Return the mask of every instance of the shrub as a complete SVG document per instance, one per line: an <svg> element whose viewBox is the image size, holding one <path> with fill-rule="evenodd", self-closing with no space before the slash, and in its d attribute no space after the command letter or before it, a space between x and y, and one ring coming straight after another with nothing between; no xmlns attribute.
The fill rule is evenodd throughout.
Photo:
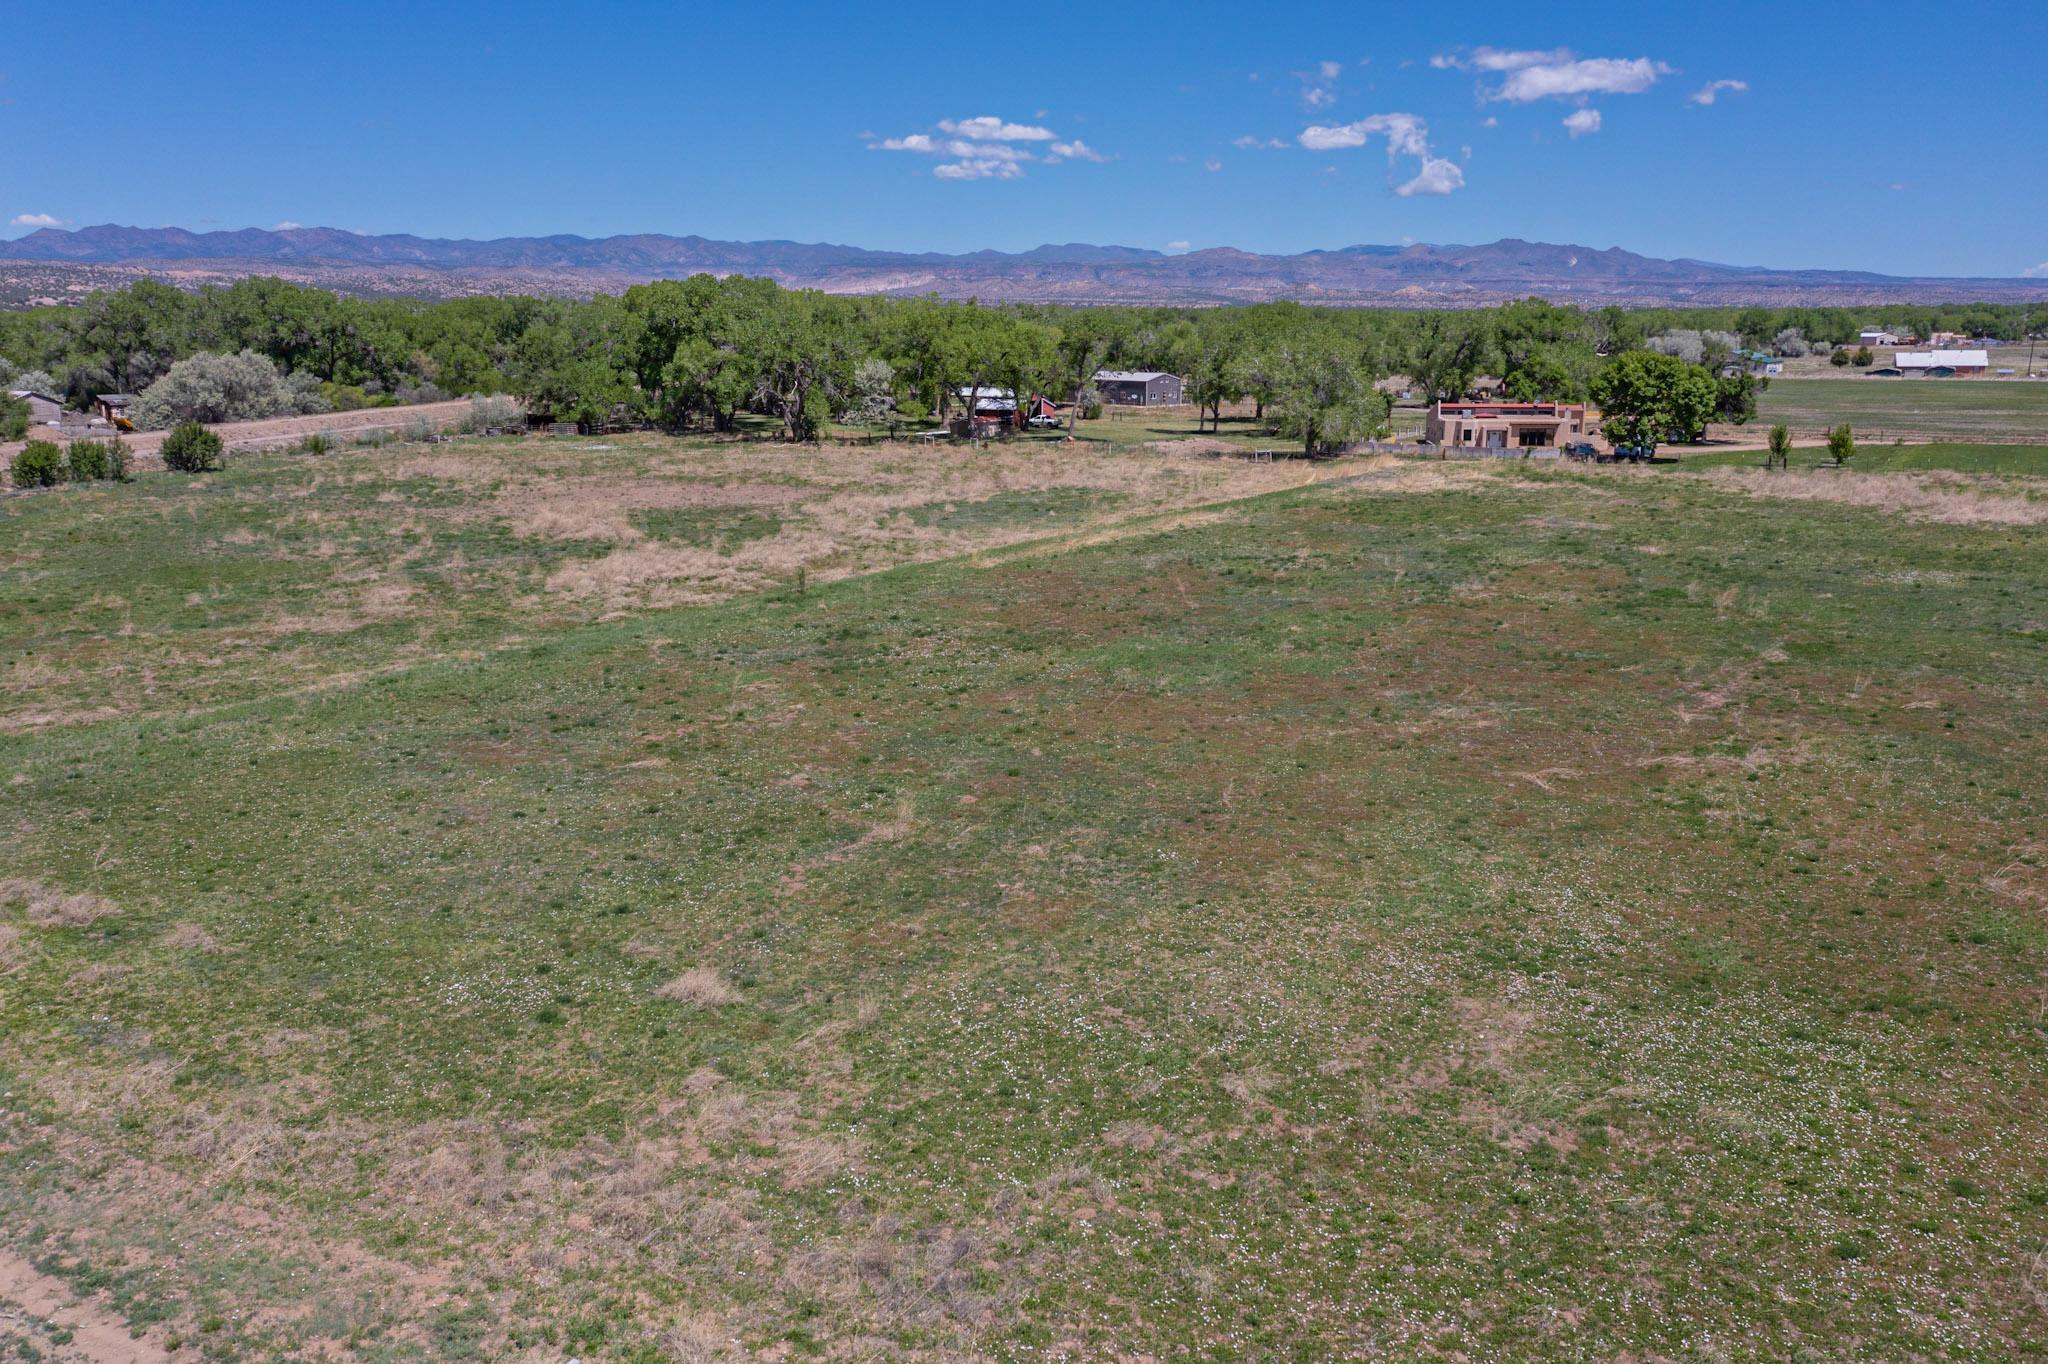
<svg viewBox="0 0 2048 1364"><path fill-rule="evenodd" d="M11 474L14 485L21 488L54 486L65 480L65 467L63 453L57 445L50 441L36 440L27 443L12 459Z"/></svg>
<svg viewBox="0 0 2048 1364"><path fill-rule="evenodd" d="M1856 454L1856 445L1851 425L1843 424L1829 431L1827 439L1827 447L1836 467L1841 467Z"/></svg>
<svg viewBox="0 0 2048 1364"><path fill-rule="evenodd" d="M489 428L502 429L517 429L524 426L523 408L514 398L504 395L486 395L472 399L471 408L462 423L463 429L473 433Z"/></svg>
<svg viewBox="0 0 2048 1364"><path fill-rule="evenodd" d="M1868 346L1859 346L1852 358L1852 363L1858 367L1868 367L1874 364L1875 355Z"/></svg>
<svg viewBox="0 0 2048 1364"><path fill-rule="evenodd" d="M128 457L126 447L117 440L102 442L90 440L76 440L69 446L66 459L70 479L74 481L92 481L101 480L124 481L128 478Z"/></svg>
<svg viewBox="0 0 2048 1364"><path fill-rule="evenodd" d="M31 423L31 410L26 400L15 398L7 394L0 394L0 441L11 442L25 437Z"/></svg>
<svg viewBox="0 0 2048 1364"><path fill-rule="evenodd" d="M307 388L308 381L287 382L270 359L249 349L232 356L201 352L181 360L140 394L130 414L137 425L146 429L164 429L182 421L219 422L251 420L325 408L307 405L325 401Z"/></svg>
<svg viewBox="0 0 2048 1364"><path fill-rule="evenodd" d="M187 421L178 425L165 440L160 453L166 468L178 472L196 473L220 468L223 451L223 442L218 434L208 430L197 421Z"/></svg>
<svg viewBox="0 0 2048 1364"><path fill-rule="evenodd" d="M1833 366L1838 368L1847 367L1851 362L1851 355L1848 350L1837 348L1830 354L1829 363Z"/></svg>
<svg viewBox="0 0 2048 1364"><path fill-rule="evenodd" d="M434 425L428 417L423 414L415 414L407 424L405 437L408 441L419 442L429 441L435 433Z"/></svg>
<svg viewBox="0 0 2048 1364"><path fill-rule="evenodd" d="M318 456L330 453L334 447L331 439L324 434L316 432L307 435L299 444L297 448L301 453Z"/></svg>
<svg viewBox="0 0 2048 1364"><path fill-rule="evenodd" d="M1777 467L1789 468L1789 456L1792 446L1791 438L1788 427L1782 422L1771 427L1768 438L1768 452L1766 468Z"/></svg>

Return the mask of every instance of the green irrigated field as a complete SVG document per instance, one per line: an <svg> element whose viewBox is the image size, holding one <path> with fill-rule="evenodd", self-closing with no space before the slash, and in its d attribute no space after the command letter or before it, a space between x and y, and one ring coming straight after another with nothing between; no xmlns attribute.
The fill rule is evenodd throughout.
<svg viewBox="0 0 2048 1364"><path fill-rule="evenodd" d="M2048 442L2048 382L1979 379L1953 380L1857 378L1802 379L1774 379L1759 401L1758 423L1784 422L1805 436L1845 422L1855 427L1860 436L1921 438L1942 437L1964 442L1973 437Z"/></svg>
<svg viewBox="0 0 2048 1364"><path fill-rule="evenodd" d="M851 454L658 445L561 455L540 444L249 463L195 484L170 478L0 502L5 625L39 718L0 735L8 879L0 895L0 1248L177 1358L658 1359L2041 1358L2048 1252L2048 553L2021 489L1927 491L1901 511L1682 475L1375 462L1306 488L1214 487L1176 504L1149 473L989 467L908 509L761 491L819 485ZM591 565L651 545L738 560L806 528L845 536L842 581L733 578L720 601L664 606ZM311 639L279 631L253 581L352 613L351 577L411 591ZM886 536L979 535L1045 519L1046 536L959 542L956 556L889 568ZM896 452L843 473L851 482L953 456ZM729 493L673 494L699 461Z"/></svg>
<svg viewBox="0 0 2048 1364"><path fill-rule="evenodd" d="M2023 475L2048 479L2048 445L1992 444L1933 442L1919 444L1885 443L1859 438L1858 450L1849 463L1852 470L1895 472L1953 471L1967 473ZM1764 456L1760 450L1690 454L1681 447L1673 447L1685 468L1761 466ZM1792 468L1819 467L1833 463L1824 448L1797 448L1792 455Z"/></svg>

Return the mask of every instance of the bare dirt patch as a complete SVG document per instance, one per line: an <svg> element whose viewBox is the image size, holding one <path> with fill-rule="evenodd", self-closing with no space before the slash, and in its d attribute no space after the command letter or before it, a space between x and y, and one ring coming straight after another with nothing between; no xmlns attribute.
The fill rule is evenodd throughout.
<svg viewBox="0 0 2048 1364"><path fill-rule="evenodd" d="M34 1344L43 1353L23 1356L84 1364L155 1364L172 1358L157 1342L132 1336L128 1325L115 1313L91 1301L78 1298L61 1280L41 1272L23 1256L0 1248L0 1303L14 1304L37 1323L49 1329L49 1336ZM33 1337L6 1313L0 1313L0 1340L33 1341ZM61 1343L56 1343L57 1336L69 1336Z"/></svg>

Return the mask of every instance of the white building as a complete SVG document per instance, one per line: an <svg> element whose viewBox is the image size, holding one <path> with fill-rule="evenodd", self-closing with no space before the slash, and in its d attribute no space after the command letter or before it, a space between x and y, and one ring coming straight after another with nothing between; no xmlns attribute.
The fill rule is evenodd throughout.
<svg viewBox="0 0 2048 1364"><path fill-rule="evenodd" d="M1988 373L1989 367L1988 351L1984 349L1940 349L1925 351L1902 351L1897 353L1894 364L1907 374L1926 374L1943 369L1958 376L1979 376Z"/></svg>

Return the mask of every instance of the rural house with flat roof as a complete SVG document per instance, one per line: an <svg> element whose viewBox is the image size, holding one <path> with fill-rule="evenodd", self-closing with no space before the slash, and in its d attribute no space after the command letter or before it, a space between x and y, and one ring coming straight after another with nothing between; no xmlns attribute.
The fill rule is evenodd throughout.
<svg viewBox="0 0 2048 1364"><path fill-rule="evenodd" d="M1426 422L1426 439L1441 446L1486 449L1528 449L1553 448L1585 440L1587 411L1584 405L1540 402L1439 401L1432 408Z"/></svg>

